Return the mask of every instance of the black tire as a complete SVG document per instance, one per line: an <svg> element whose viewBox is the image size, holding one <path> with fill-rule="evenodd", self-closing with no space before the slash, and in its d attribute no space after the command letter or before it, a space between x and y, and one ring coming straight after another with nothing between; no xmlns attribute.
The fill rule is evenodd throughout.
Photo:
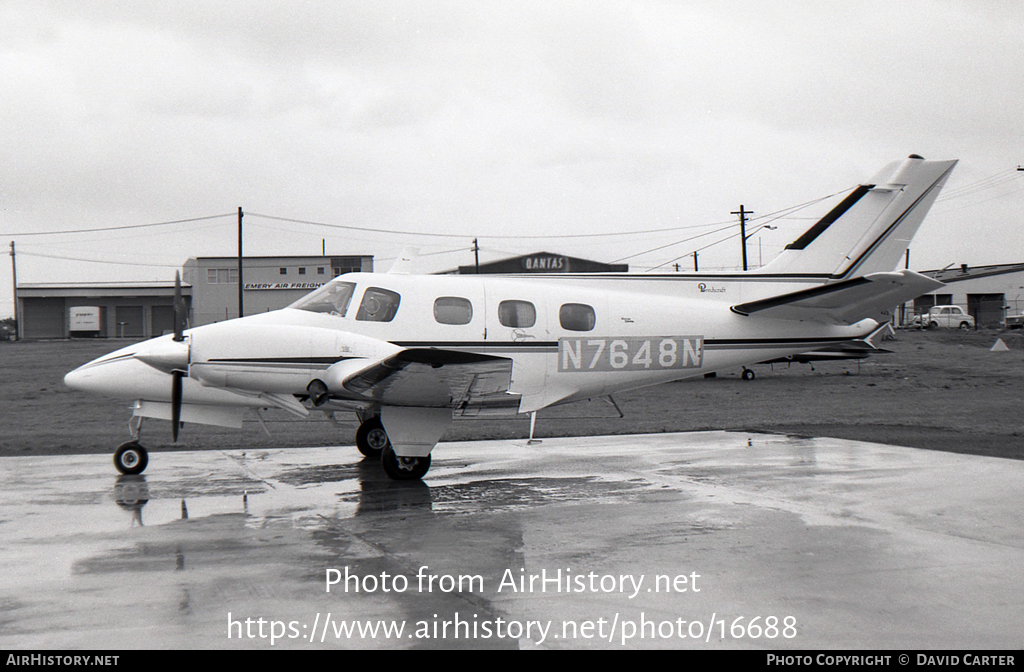
<svg viewBox="0 0 1024 672"><path fill-rule="evenodd" d="M970 327L969 323L965 321L966 322L961 322L959 326L959 330L966 331L970 329Z"/></svg>
<svg viewBox="0 0 1024 672"><path fill-rule="evenodd" d="M140 474L145 470L148 465L148 451L136 441L130 441L119 446L114 453L113 459L115 468L121 473L127 475L135 475Z"/></svg>
<svg viewBox="0 0 1024 672"><path fill-rule="evenodd" d="M749 369L743 369L741 376L744 381L750 381L755 379L756 375L754 371Z"/></svg>
<svg viewBox="0 0 1024 672"><path fill-rule="evenodd" d="M431 464L431 456L419 457L398 457L390 444L382 451L381 460L383 470L392 480L408 481L422 479L426 474Z"/></svg>
<svg viewBox="0 0 1024 672"><path fill-rule="evenodd" d="M382 424L379 416L374 416L361 424L356 433L356 444L360 453L368 458L379 459L384 449L390 447L390 441Z"/></svg>

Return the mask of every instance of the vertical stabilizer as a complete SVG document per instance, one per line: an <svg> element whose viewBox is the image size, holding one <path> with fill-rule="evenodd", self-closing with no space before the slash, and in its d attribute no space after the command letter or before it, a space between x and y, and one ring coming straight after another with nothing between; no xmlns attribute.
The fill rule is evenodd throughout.
<svg viewBox="0 0 1024 672"><path fill-rule="evenodd" d="M916 155L911 155L908 159L887 165L868 182L857 187L826 215L784 249L778 257L761 269L758 273L824 275L835 280L894 270L924 218L957 162L953 161L927 161Z"/></svg>

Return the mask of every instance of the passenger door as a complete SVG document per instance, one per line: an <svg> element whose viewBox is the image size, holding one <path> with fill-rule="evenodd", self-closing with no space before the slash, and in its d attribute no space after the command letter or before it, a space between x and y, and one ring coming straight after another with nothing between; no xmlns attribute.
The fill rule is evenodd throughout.
<svg viewBox="0 0 1024 672"><path fill-rule="evenodd" d="M487 310L486 321L486 337L488 351L496 355L510 357L514 360L511 392L525 395L534 394L543 389L547 379L548 358L554 361L555 347L548 326L548 308L544 290L540 285L534 286L530 283L506 283L499 281L487 284L485 292Z"/></svg>

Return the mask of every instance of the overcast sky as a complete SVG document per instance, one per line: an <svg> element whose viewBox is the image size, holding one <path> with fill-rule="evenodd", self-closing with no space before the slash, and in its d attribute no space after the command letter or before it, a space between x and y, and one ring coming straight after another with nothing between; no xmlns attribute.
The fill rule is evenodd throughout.
<svg viewBox="0 0 1024 672"><path fill-rule="evenodd" d="M1024 4L1016 0L921 2L429 2L240 2L59 2L4 0L0 10L0 244L16 240L19 283L170 279L188 256L233 255L236 246L234 217L120 232L31 236L26 233L153 223L245 211L247 254L319 254L324 238L328 254L373 254L384 271L403 246L420 246L425 272L472 263L471 238L479 236L483 260L542 250L612 262L624 259L639 273L730 235L719 231L741 203L760 216L851 188L890 161L915 153L930 159L961 159L942 200L935 206L912 245L912 268L1023 262L1024 132ZM767 262L835 201L822 201L750 238L750 258ZM738 268L740 244L734 239L700 251L701 270ZM9 260L0 276L0 316L13 314ZM590 238L528 238L538 236L634 232L671 227L669 232ZM254 214L358 227L359 231L287 223ZM448 238L378 233L373 230L459 235ZM704 237L639 254L704 232Z"/></svg>

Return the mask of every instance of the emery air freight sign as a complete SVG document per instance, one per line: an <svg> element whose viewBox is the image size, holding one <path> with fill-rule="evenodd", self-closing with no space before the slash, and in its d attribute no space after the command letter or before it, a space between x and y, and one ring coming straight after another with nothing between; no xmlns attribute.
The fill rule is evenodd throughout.
<svg viewBox="0 0 1024 672"><path fill-rule="evenodd" d="M277 283L245 283L244 290L304 290L308 291L316 289L326 283L320 282L279 282Z"/></svg>

